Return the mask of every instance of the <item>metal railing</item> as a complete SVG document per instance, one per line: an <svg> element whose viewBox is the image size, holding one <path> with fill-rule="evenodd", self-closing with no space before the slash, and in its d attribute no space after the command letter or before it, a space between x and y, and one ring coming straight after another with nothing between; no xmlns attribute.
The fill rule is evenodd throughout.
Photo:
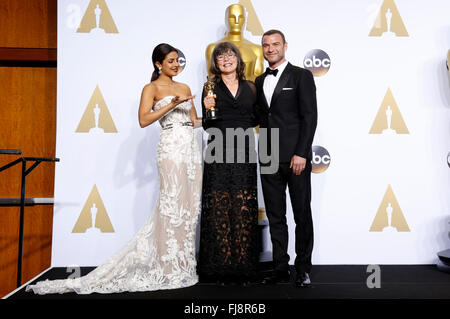
<svg viewBox="0 0 450 319"><path fill-rule="evenodd" d="M20 198L0 198L0 206L20 206L19 242L18 255L17 283L17 287L20 287L22 280L22 270L23 248L24 224L24 220L25 206L39 204L53 204L53 198L26 198L26 176L32 172L41 162L59 162L59 158L28 157L21 157L1 167L0 168L0 172L1 172L18 164L22 163L21 178L21 194ZM15 155L22 155L22 150L0 149L0 154ZM33 162L31 166L27 167L27 162Z"/></svg>

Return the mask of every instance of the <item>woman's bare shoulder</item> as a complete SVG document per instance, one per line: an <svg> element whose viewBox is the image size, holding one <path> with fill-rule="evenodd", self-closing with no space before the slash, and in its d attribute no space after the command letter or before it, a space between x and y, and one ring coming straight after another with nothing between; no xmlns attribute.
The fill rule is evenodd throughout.
<svg viewBox="0 0 450 319"><path fill-rule="evenodd" d="M152 91L156 90L157 86L152 82L149 83L145 85L144 84L143 91Z"/></svg>

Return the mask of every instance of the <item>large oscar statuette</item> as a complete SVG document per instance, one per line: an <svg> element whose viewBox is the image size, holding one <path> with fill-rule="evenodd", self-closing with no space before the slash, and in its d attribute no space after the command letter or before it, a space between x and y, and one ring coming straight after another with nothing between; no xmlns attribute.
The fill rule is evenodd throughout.
<svg viewBox="0 0 450 319"><path fill-rule="evenodd" d="M206 96L213 96L214 94L214 88L215 84L208 75L207 80L208 81L204 83L204 89L206 93ZM219 119L219 115L218 110L216 106L213 107L206 111L206 119L207 121L211 121Z"/></svg>

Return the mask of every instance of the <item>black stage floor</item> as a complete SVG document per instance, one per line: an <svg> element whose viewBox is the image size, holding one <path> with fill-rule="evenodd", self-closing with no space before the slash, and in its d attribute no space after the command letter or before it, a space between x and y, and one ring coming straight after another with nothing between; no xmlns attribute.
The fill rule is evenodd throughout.
<svg viewBox="0 0 450 319"><path fill-rule="evenodd" d="M61 299L72 298L81 299L102 298L115 299L128 298L161 299L234 299L329 299L382 299L450 299L450 274L439 271L435 265L380 265L380 288L369 288L367 284L368 277L374 272L367 272L367 265L316 265L311 274L312 288L297 288L292 283L288 284L265 285L257 284L247 287L233 285L227 286L221 286L211 283L199 283L194 286L181 289L147 292L103 294L78 295L74 293L49 295L36 295L31 292L25 292L24 286L6 299ZM66 279L70 274L67 269L63 268L52 268L28 284L47 279ZM80 275L85 275L95 267L83 267Z"/></svg>
<svg viewBox="0 0 450 319"><path fill-rule="evenodd" d="M438 301L450 309L450 278L450 274L439 271L435 265L380 265L380 288L369 288L367 284L368 278L373 272L367 272L367 265L315 265L311 274L312 288L297 288L292 283L271 285L266 286L258 284L248 287L236 286L221 286L211 283L199 283L194 286L181 289L146 292L133 292L110 294L102 294L78 295L74 293L49 295L36 295L31 292L25 292L25 286L5 298L9 300L104 300L147 300L146 305L168 307L172 312L179 313L196 310L195 306L208 305L216 305L226 313L233 312L234 307L240 307L242 312L245 306L233 306L229 310L230 304L249 304L254 307L248 306L248 311L256 310L261 303L266 310L266 315L271 310L289 307L297 308L307 301L309 305L318 304L325 304L336 301L380 301L389 302L431 300ZM65 268L51 268L28 284L47 279L64 279L70 275ZM86 274L95 267L86 267L81 269L81 275ZM240 315L245 319L244 313ZM206 315L205 318L214 317ZM262 318L267 316L258 316Z"/></svg>

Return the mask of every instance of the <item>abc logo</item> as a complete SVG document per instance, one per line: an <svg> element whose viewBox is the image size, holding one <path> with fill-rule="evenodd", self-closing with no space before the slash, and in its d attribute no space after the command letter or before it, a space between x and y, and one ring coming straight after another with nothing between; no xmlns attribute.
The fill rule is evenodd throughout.
<svg viewBox="0 0 450 319"><path fill-rule="evenodd" d="M331 158L327 150L324 148L320 146L313 146L312 149L312 172L315 173L320 173L324 172L328 168L330 164Z"/></svg>
<svg viewBox="0 0 450 319"><path fill-rule="evenodd" d="M186 64L186 60L185 56L181 50L177 49L178 57L179 66L180 66L177 74L180 74L184 69Z"/></svg>
<svg viewBox="0 0 450 319"><path fill-rule="evenodd" d="M330 58L327 53L319 49L315 49L308 52L305 57L303 63L304 67L312 72L314 76L321 76L327 73L330 67L331 63Z"/></svg>

